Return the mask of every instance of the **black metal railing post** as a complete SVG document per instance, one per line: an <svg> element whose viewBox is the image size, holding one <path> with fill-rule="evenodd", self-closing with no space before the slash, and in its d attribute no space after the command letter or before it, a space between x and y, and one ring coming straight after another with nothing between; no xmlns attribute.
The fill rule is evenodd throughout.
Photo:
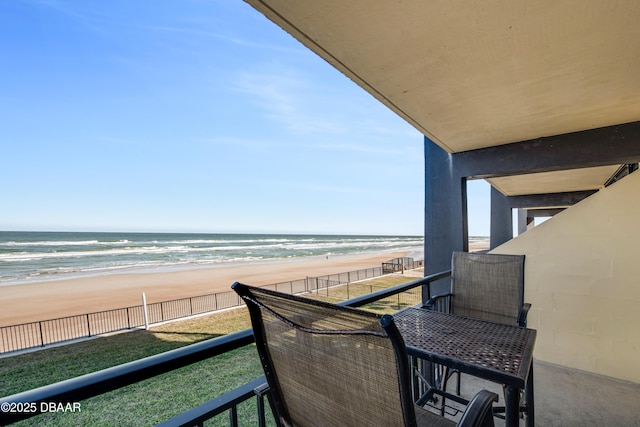
<svg viewBox="0 0 640 427"><path fill-rule="evenodd" d="M230 421L230 426L233 427L237 427L238 425L238 419L237 408L238 407L234 406L230 409L229 413Z"/></svg>
<svg viewBox="0 0 640 427"><path fill-rule="evenodd" d="M43 346L44 348L45 343L44 345L43 333L42 326L42 321L38 322L39 326L40 340L42 348Z"/></svg>
<svg viewBox="0 0 640 427"><path fill-rule="evenodd" d="M258 387L254 388L254 392L256 396L257 401L258 415L258 427L266 427L266 414L264 398L269 392L269 388L267 383L265 382Z"/></svg>

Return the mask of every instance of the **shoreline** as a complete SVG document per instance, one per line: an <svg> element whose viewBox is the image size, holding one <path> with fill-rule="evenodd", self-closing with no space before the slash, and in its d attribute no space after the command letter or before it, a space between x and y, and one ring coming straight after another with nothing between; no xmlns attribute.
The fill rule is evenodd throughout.
<svg viewBox="0 0 640 427"><path fill-rule="evenodd" d="M259 286L318 276L340 273L381 266L382 262L395 258L408 256L405 251L350 255L318 256L311 257L231 263L207 266L193 266L186 268L173 268L123 272L61 279L4 286L0 286L0 300L4 306L0 313L0 327L140 305L143 291L149 303L214 293L230 291L231 284L236 281Z"/></svg>
<svg viewBox="0 0 640 427"><path fill-rule="evenodd" d="M34 276L30 278L13 281L0 282L0 290L4 287L20 286L36 284L65 282L71 280L80 280L91 279L106 276L154 274L163 274L190 271L268 264L280 264L350 257L388 256L388 260L399 257L411 257L418 260L423 258L423 252L402 248L392 249L387 252L379 251L367 251L356 253L344 254L338 253L334 254L330 253L324 254L301 256L296 256L285 258L261 258L241 260L230 260L219 262L211 262L158 265L136 266L125 266L121 268L109 269L102 269L92 272L87 271L69 272L45 276L41 278Z"/></svg>

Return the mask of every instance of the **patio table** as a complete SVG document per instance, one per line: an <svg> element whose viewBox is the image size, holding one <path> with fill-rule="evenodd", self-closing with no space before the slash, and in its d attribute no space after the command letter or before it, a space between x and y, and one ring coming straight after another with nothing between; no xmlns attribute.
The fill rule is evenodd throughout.
<svg viewBox="0 0 640 427"><path fill-rule="evenodd" d="M393 314L396 324L404 339L409 355L453 368L476 377L505 385L505 418L506 426L517 426L520 412L520 389L525 391L526 426L534 426L533 359L533 351L536 335L536 330L485 321L467 317L433 311L417 307L410 307Z"/></svg>

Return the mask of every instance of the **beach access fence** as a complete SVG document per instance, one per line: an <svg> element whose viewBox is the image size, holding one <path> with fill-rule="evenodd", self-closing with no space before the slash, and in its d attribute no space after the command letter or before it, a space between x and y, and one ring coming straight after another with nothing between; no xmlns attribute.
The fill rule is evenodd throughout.
<svg viewBox="0 0 640 427"><path fill-rule="evenodd" d="M134 306L9 326L0 327L0 354L44 346L76 339L85 338L125 330L145 327L149 325L240 306L242 302L234 290L146 304ZM340 297L344 294L345 299L357 296L348 284L388 274L394 269L388 265L403 265L394 272L423 267L423 261L405 257L384 262L388 267L375 267L353 271L278 283L263 287L293 294L312 293L330 296L331 289L339 286L343 287Z"/></svg>

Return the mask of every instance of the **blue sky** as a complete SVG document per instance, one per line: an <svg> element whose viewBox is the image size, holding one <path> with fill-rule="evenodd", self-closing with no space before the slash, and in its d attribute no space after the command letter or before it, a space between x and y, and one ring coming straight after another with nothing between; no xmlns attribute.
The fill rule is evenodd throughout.
<svg viewBox="0 0 640 427"><path fill-rule="evenodd" d="M241 0L178 1L14 0L0 2L0 181L2 189L1 230L245 232L370 234L423 234L424 202L423 135ZM488 185L475 183L470 186L470 235L489 235Z"/></svg>

